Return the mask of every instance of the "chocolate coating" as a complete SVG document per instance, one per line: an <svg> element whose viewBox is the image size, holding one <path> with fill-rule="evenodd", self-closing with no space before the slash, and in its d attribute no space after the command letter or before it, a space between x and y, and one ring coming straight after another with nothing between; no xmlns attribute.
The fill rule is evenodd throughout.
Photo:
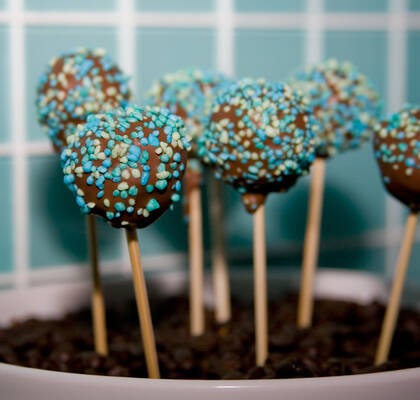
<svg viewBox="0 0 420 400"><path fill-rule="evenodd" d="M102 112L106 112L124 105L130 100L131 96L127 83L129 78L123 75L119 68L110 60L104 49L87 49L81 48L74 51L64 53L61 57L51 60L45 73L41 76L37 90L38 95L36 101L38 119L51 139L56 151L60 152L66 144L66 137L75 132L79 123L85 123L87 115Z"/></svg>
<svg viewBox="0 0 420 400"><path fill-rule="evenodd" d="M80 125L76 133L68 137L68 146L63 151L61 156L64 175L64 181L75 195L76 201L83 213L90 213L98 215L110 222L115 227L142 228L153 222L169 208L171 204L180 200L181 182L184 172L189 144L185 137L182 120L165 109L151 108L142 108L131 106L108 113L89 116L85 125Z"/></svg>
<svg viewBox="0 0 420 400"><path fill-rule="evenodd" d="M203 133L205 120L210 111L211 104L218 92L227 85L227 79L221 74L211 71L194 68L188 68L167 74L160 80L155 82L148 95L149 97L148 102L149 104L167 108L174 114L178 115L184 120L186 132L192 138L192 157L196 152L196 139Z"/></svg>
<svg viewBox="0 0 420 400"><path fill-rule="evenodd" d="M383 182L388 192L410 208L412 211L416 212L420 210L420 106L406 106L403 110L391 116L376 126L373 143L376 159L383 178Z"/></svg>
<svg viewBox="0 0 420 400"><path fill-rule="evenodd" d="M319 64L309 67L295 76L291 81L292 87L301 91L308 99L318 122L314 128L316 135L317 143L316 148L318 157L331 157L339 152L360 147L363 143L370 139L375 124L380 116L382 106L374 85L349 62L340 62L334 59L329 59Z"/></svg>
<svg viewBox="0 0 420 400"><path fill-rule="evenodd" d="M278 83L271 83L261 80L245 79L231 85L218 96L213 104L207 129L199 141L199 156L216 169L216 175L239 190L243 195L244 205L249 212L254 212L264 201L267 194L274 191L285 191L295 184L298 177L306 173L315 156L314 135L312 131L311 112L304 99L288 86Z"/></svg>

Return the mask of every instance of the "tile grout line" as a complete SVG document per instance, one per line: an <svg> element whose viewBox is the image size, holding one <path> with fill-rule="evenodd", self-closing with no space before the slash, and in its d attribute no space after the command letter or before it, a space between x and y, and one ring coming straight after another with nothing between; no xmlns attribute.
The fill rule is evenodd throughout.
<svg viewBox="0 0 420 400"><path fill-rule="evenodd" d="M130 87L133 93L137 93L136 78L136 52L137 51L135 40L135 23L134 18L135 8L135 4L134 0L119 0L119 10L120 14L119 23L119 36L118 40L119 46L119 58L121 61L123 71L131 77ZM120 229L121 259L121 272L129 270L129 257L127 247L125 234ZM135 99L136 102L139 99Z"/></svg>
<svg viewBox="0 0 420 400"><path fill-rule="evenodd" d="M234 21L233 0L217 0L216 14L217 18L217 70L231 78L233 76L235 67L234 64Z"/></svg>
<svg viewBox="0 0 420 400"><path fill-rule="evenodd" d="M23 0L9 0L10 16L10 57L11 79L11 95L12 117L11 121L13 136L12 135L13 179L13 198L14 200L13 217L14 261L14 265L15 283L18 290L24 289L28 283L28 245L27 238L28 214L28 204L26 156L24 151L26 114L24 98L25 98L25 72L24 35L23 12Z"/></svg>
<svg viewBox="0 0 420 400"><path fill-rule="evenodd" d="M390 0L389 9L389 20L387 30L388 36L387 63L388 67L387 76L387 94L386 96L388 105L387 112L395 112L402 106L406 99L406 80L405 82L407 52L406 21L407 0ZM386 196L385 208L386 232L386 242L390 242L389 237L395 229L394 227L401 227L403 218L403 207L393 198ZM393 276L396 253L395 249L388 245L385 254L385 276L390 279Z"/></svg>
<svg viewBox="0 0 420 400"><path fill-rule="evenodd" d="M22 16L24 24L44 26L78 26L82 25L99 26L121 26L122 22L117 17L121 14L117 12L47 12L39 12L27 11ZM219 23L214 12L141 12L133 10L129 16L134 26L155 27L217 27ZM387 29L389 22L389 12L329 12L323 14L323 23L326 28L337 30L370 30ZM249 28L306 29L305 12L277 12L267 13L263 12L257 13L240 12L235 14L233 25L237 27ZM420 21L420 12L414 12L410 11L406 22L408 27L418 28ZM11 11L0 11L0 23L8 23L11 19ZM310 5L313 0L307 0ZM124 0L120 3L124 4Z"/></svg>
<svg viewBox="0 0 420 400"><path fill-rule="evenodd" d="M305 46L305 64L313 64L321 61L324 56L324 4L324 0L307 0L307 12L306 25L307 23Z"/></svg>

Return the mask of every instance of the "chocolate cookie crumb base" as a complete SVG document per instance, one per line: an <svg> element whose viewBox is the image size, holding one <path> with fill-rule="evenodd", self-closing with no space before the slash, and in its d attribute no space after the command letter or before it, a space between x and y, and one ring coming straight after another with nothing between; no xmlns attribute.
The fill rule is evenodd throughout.
<svg viewBox="0 0 420 400"><path fill-rule="evenodd" d="M296 295L289 295L269 304L269 359L264 367L255 367L253 344L254 336L252 307L233 302L232 323L221 326L215 325L213 313L206 312L206 333L201 337L193 338L189 336L188 299L180 297L154 302L152 312L162 378L185 379L276 379L348 375L420 367L420 313L409 309L401 309L389 361L377 367L372 365L385 307L375 301L365 306L350 302L322 299L316 301L313 327L303 330L296 329ZM110 352L108 357L98 356L93 350L94 346L89 311L85 310L56 320L27 319L0 330L0 362L49 370L87 374L132 377L147 377L136 309L133 303L120 308L108 308L107 313L108 336Z"/></svg>

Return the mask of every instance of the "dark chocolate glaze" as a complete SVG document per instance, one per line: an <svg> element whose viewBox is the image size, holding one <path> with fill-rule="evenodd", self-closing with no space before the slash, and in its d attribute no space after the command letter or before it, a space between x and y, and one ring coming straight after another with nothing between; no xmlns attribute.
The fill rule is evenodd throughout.
<svg viewBox="0 0 420 400"><path fill-rule="evenodd" d="M146 227L157 219L169 208L171 204L180 200L181 180L183 176L187 159L187 153L182 121L177 117L168 113L164 115L157 110L142 109L130 107L125 110L104 115L90 116L85 127L76 134L69 138L69 146L63 153L63 170L65 174L65 181L75 194L77 203L84 213L92 213L102 217L115 227L136 228Z"/></svg>
<svg viewBox="0 0 420 400"><path fill-rule="evenodd" d="M75 51L67 53L60 57L52 60L46 72L41 78L37 91L38 95L36 102L39 121L46 129L51 139L56 152L60 152L66 144L66 137L75 132L78 124L86 122L86 115L109 111L124 105L131 99L131 94L127 84L128 79L115 64L111 62L103 49L79 49Z"/></svg>
<svg viewBox="0 0 420 400"><path fill-rule="evenodd" d="M414 212L420 211L420 108L407 106L400 112L395 114L385 121L383 121L376 127L373 144L376 158L387 191L400 201L406 205Z"/></svg>

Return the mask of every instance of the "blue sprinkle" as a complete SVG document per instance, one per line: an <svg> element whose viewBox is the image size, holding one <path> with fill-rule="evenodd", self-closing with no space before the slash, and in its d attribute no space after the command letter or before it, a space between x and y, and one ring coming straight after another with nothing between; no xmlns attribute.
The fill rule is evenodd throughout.
<svg viewBox="0 0 420 400"><path fill-rule="evenodd" d="M74 182L75 179L73 174L69 174L64 176L64 183L68 185Z"/></svg>
<svg viewBox="0 0 420 400"><path fill-rule="evenodd" d="M119 202L115 204L115 209L120 212L124 211L126 208L124 203L120 202Z"/></svg>
<svg viewBox="0 0 420 400"><path fill-rule="evenodd" d="M147 203L146 208L149 212L153 211L159 208L160 208L160 206L156 199L152 199Z"/></svg>
<svg viewBox="0 0 420 400"><path fill-rule="evenodd" d="M145 186L146 185L147 185L149 178L149 172L145 171L143 171L141 178L141 182L140 180L141 185Z"/></svg>
<svg viewBox="0 0 420 400"><path fill-rule="evenodd" d="M148 142L149 140L149 145L156 147L157 147L161 144L160 143L157 137L153 135L149 135Z"/></svg>
<svg viewBox="0 0 420 400"><path fill-rule="evenodd" d="M180 199L180 195L176 193L171 196L171 200L174 202L178 202Z"/></svg>

